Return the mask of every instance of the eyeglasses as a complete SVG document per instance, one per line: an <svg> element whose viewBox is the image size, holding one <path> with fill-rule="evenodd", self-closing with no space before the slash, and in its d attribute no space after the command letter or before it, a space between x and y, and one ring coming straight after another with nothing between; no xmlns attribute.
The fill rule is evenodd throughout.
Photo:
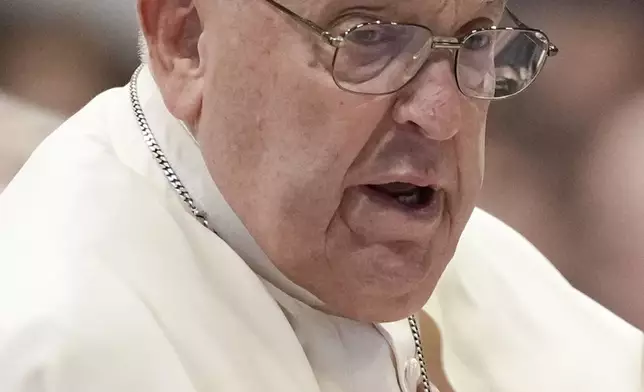
<svg viewBox="0 0 644 392"><path fill-rule="evenodd" d="M446 50L455 51L454 71L457 87L467 97L489 100L497 100L513 96L525 90L536 78L544 66L548 57L554 56L560 51L542 31L528 27L506 8L509 16L518 27L492 27L473 30L460 38L435 36L429 28L421 25L379 21L368 22L355 25L337 36L310 20L300 16L274 0L265 0L271 5L313 31L335 49L331 73L337 87L350 92L369 95L384 95L396 92L406 86L421 70L434 50Z"/></svg>

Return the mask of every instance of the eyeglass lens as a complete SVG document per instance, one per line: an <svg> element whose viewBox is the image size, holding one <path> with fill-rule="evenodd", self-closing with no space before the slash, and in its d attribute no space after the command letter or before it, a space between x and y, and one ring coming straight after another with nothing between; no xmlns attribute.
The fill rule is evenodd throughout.
<svg viewBox="0 0 644 392"><path fill-rule="evenodd" d="M334 59L333 74L335 81L341 88L358 93L375 94L383 94L395 92L409 82L424 65L432 49L433 37L431 31L423 27L414 25L382 24L373 23L360 26L351 30L345 35L343 44L337 51ZM548 43L546 38L539 32L516 30L484 30L468 36L463 43L456 61L456 78L460 89L465 95L476 98L488 99L499 98L516 94L526 88L534 79L546 60Z"/></svg>
<svg viewBox="0 0 644 392"><path fill-rule="evenodd" d="M526 88L534 81L545 62L547 57L548 42L544 35L538 32L517 30L484 30L471 35L464 41L463 45L459 51L456 63L456 76L459 87L465 95L476 98L489 99L508 97L517 94Z"/></svg>
<svg viewBox="0 0 644 392"><path fill-rule="evenodd" d="M413 78L423 65L431 49L432 35L429 30L414 25L374 24L367 24L353 30L346 35L342 46L337 50L334 62L334 77L338 85L347 90L360 93L375 94L382 94L396 91Z"/></svg>

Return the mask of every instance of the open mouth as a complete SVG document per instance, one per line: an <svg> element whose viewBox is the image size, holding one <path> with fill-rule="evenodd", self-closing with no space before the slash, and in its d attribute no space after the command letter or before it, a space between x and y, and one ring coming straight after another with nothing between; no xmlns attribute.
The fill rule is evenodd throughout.
<svg viewBox="0 0 644 392"><path fill-rule="evenodd" d="M377 192L380 196L388 198L394 201L404 207L415 210L421 210L431 205L437 193L436 189L428 186L423 187L408 183L398 182L393 183L373 185L366 185L370 190Z"/></svg>

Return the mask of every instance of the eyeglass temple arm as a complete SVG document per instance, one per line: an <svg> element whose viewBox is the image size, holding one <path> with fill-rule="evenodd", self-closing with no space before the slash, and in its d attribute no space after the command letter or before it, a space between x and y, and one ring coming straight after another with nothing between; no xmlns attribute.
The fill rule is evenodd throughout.
<svg viewBox="0 0 644 392"><path fill-rule="evenodd" d="M337 46L341 40L340 38L332 36L329 32L324 29L314 22L299 15L289 9L281 4L273 0L266 0L268 3L296 21L313 30L317 34L321 36L326 42L333 46Z"/></svg>
<svg viewBox="0 0 644 392"><path fill-rule="evenodd" d="M507 7L506 6L505 10L512 20L518 27L523 28L530 28L529 26L524 23Z"/></svg>
<svg viewBox="0 0 644 392"><path fill-rule="evenodd" d="M522 22L508 7L505 7L505 10L509 16L516 25L521 28L527 29L531 29L531 27ZM558 54L559 50L557 46L550 42L548 44L548 56L554 56ZM536 42L537 44L540 42Z"/></svg>

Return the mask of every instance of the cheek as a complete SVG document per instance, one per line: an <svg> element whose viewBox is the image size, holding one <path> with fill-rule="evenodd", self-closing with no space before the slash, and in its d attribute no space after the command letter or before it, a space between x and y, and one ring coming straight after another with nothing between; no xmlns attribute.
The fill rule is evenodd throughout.
<svg viewBox="0 0 644 392"><path fill-rule="evenodd" d="M346 172L369 138L383 110L380 101L344 92L337 88L331 76L323 66L311 61L311 53L303 48L310 46L295 35L268 34L253 30L235 39L213 43L210 50L206 50L210 67L203 108L212 123L216 125L218 133L228 133L226 143L241 152L248 151L240 165L264 174L260 180L270 180L274 187L290 182L308 187L313 182L325 182L333 188L333 184L341 184ZM220 61L221 53L236 61ZM248 47L265 49L249 53ZM270 36L282 36L277 40L271 40ZM266 28L273 25L268 22Z"/></svg>
<svg viewBox="0 0 644 392"><path fill-rule="evenodd" d="M266 110L266 131L264 138L267 145L280 147L287 154L282 156L279 163L282 169L290 172L288 178L308 186L315 183L314 189L320 188L320 183L327 186L323 193L336 192L340 196L343 181L349 168L364 147L386 109L386 101L348 93L337 88L332 78L324 68L313 66L303 60L277 66L273 79L279 88L272 91Z"/></svg>
<svg viewBox="0 0 644 392"><path fill-rule="evenodd" d="M336 88L310 84L305 91L295 89L293 93L300 97L292 117L287 118L283 116L274 119L273 125L282 131L273 145L283 144L283 150L289 153L278 162L285 179L291 189L282 200L285 208L284 215L301 218L294 224L312 227L315 222L324 222L324 230L337 211L343 196L347 173L369 140L382 113L380 105L364 104L364 98L348 97ZM294 210L300 213L293 215Z"/></svg>
<svg viewBox="0 0 644 392"><path fill-rule="evenodd" d="M213 148L210 154L220 162L226 162L219 176L238 177L231 186L241 194L244 189L252 186L262 189L261 201L254 201L256 211L262 206L263 215L269 219L265 211L272 211L270 219L279 219L284 225L318 227L332 218L342 195L342 185L347 171L369 138L378 120L386 109L386 103L341 91L335 85L330 75L324 70L281 50L275 49L260 56L247 56L237 53L234 48L227 48L226 52L238 59L234 67L217 65L210 70L205 95L202 120L203 128L210 130L204 142Z"/></svg>

